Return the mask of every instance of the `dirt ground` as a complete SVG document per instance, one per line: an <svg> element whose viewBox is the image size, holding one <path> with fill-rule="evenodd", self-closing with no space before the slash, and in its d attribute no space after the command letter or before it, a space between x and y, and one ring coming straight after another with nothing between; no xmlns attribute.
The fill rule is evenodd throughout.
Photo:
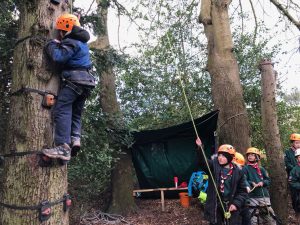
<svg viewBox="0 0 300 225"><path fill-rule="evenodd" d="M78 225L98 225L113 224L148 225L208 225L210 224L203 220L203 210L197 198L191 200L189 208L185 208L180 205L179 199L166 199L165 206L165 212L162 211L160 199L136 199L136 203L138 207L137 212L128 215L124 217L120 217L116 220L117 216L113 215L114 219L104 216L106 215L96 211L95 210L94 214L86 214L81 216L81 222L78 223ZM300 221L296 221L293 213L289 217L289 223L285 225L300 225ZM293 212L292 210L289 212Z"/></svg>

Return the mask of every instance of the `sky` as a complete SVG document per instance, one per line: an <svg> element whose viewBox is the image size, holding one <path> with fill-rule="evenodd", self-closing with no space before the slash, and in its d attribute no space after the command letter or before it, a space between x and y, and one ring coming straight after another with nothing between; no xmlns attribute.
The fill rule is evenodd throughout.
<svg viewBox="0 0 300 225"><path fill-rule="evenodd" d="M274 63L274 68L279 74L279 81L286 92L291 92L292 89L296 87L300 88L300 31L294 26L290 26L291 29L282 32L286 25L285 23L278 23L278 19L279 15L277 9L268 1L259 1L254 1L254 6L256 10L257 16L263 20L267 27L276 32L276 36L270 41L270 45L277 43L283 43L283 49L288 53L285 55L278 55L275 59L271 59ZM131 43L139 40L137 31L134 25L130 23L128 18L122 16L119 22L116 10L110 9L108 17L108 24L110 44L117 49L125 47ZM89 8L93 0L76 0L75 5L86 9ZM119 0L119 2L125 6L131 5L129 0ZM243 1L243 8L245 11L250 8L250 4L247 5L248 1ZM262 10L262 6L268 9L268 12ZM249 24L248 27L254 27L254 24ZM231 10L235 9L232 5ZM231 4L238 1L236 0ZM96 6L94 1L94 6Z"/></svg>

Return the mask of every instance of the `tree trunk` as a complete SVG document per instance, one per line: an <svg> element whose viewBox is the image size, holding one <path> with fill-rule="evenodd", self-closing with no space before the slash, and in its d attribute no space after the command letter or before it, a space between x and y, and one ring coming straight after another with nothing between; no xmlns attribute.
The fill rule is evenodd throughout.
<svg viewBox="0 0 300 225"><path fill-rule="evenodd" d="M110 47L107 29L107 16L109 4L109 1L105 0L97 0L99 20L98 22L99 26L96 30L100 31L98 34L97 40L90 46L98 52L97 64L101 63L101 71L98 70L100 75L100 99L101 107L107 119L107 127L114 132L122 131L124 128L122 117L119 104L117 101L115 79L115 75L113 71L113 64L110 60L110 56L114 53ZM132 175L132 164L130 152L126 147L122 146L122 143L113 143L112 137L109 141L111 145L116 151L121 147L123 151L115 156L120 159L115 165L111 175L112 191L112 198L109 211L115 213L125 214L132 211L136 208L132 193L133 188ZM121 141L117 139L115 141Z"/></svg>
<svg viewBox="0 0 300 225"><path fill-rule="evenodd" d="M43 55L44 38L49 38L53 31L53 23L58 15L59 15L68 8L65 2L57 6L51 4L50 1L43 0L27 1L20 1L18 6L20 12L18 37L19 41L14 51L14 58L12 76L12 94L24 87L37 89L42 91L47 90L56 93L58 88L58 77L45 70L45 58ZM51 167L43 168L38 165L39 156L35 154L30 155L9 157L5 158L3 182L3 191L0 202L10 205L23 206L34 206L39 205L42 201L47 200L51 202L61 199L67 190L67 170L66 166L55 165ZM51 116L51 111L41 107L42 98L40 94L29 92L20 92L15 94L11 97L9 125L7 130L8 134L5 147L5 153L33 151L38 151L45 147L51 147L53 143ZM63 212L62 203L52 206L52 214L47 222L41 223L38 218L38 210L19 210L1 206L0 224L6 225L27 224L33 225L38 224L56 225L59 224L64 225L69 224L68 217L68 213Z"/></svg>
<svg viewBox="0 0 300 225"><path fill-rule="evenodd" d="M272 182L270 190L271 198L273 207L278 216L283 220L283 224L286 224L288 204L287 203L287 181L284 163L284 158L280 139L280 135L277 120L276 104L275 100L276 96L275 92L276 86L276 75L271 62L267 60L263 60L260 64L261 75L262 79L261 83L262 87L261 111L262 117L262 123L264 138L264 144L267 156L270 172L271 182Z"/></svg>
<svg viewBox="0 0 300 225"><path fill-rule="evenodd" d="M249 121L243 97L243 93L239 75L239 71L236 58L233 52L233 46L228 13L228 8L231 2L228 0L202 0L199 20L204 26L205 34L208 40L208 56L207 69L210 74L212 82L212 95L215 108L220 110L218 126L219 132L219 143L222 144L227 143L233 145L237 150L237 151L245 153L246 149L250 146L250 130Z"/></svg>

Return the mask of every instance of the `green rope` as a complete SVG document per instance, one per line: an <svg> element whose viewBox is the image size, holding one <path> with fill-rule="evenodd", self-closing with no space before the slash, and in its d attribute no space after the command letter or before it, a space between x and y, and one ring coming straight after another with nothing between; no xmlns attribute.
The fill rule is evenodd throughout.
<svg viewBox="0 0 300 225"><path fill-rule="evenodd" d="M211 170L206 156L204 150L200 144L200 148L204 157L209 173L212 179L211 179L213 183L218 198L226 220L230 218L230 212L226 212L225 208L223 203L219 192L213 175ZM178 76L180 83L181 89L182 87L182 92L184 96L185 102L189 112L194 129L197 139L199 138L200 140L198 133L194 120L192 113L191 108L189 104L188 100L180 73L179 74L179 69L178 64L176 64ZM173 47L170 40L169 35L167 35L168 42L170 49L173 49ZM179 57L179 60L181 60L181 57ZM173 52L175 52L174 49Z"/></svg>

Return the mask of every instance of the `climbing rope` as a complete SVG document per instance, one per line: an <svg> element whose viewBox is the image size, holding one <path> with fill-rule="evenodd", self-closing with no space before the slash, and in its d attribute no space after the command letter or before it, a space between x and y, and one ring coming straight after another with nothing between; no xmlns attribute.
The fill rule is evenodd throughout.
<svg viewBox="0 0 300 225"><path fill-rule="evenodd" d="M119 224L127 224L131 225L131 223L130 223L124 219L124 217L120 215L112 214L105 213L101 211L94 211L96 212L86 213L80 218L80 225L92 225L100 223L103 224L108 224L112 225Z"/></svg>
<svg viewBox="0 0 300 225"><path fill-rule="evenodd" d="M210 175L212 179L211 179L213 184L218 198L222 209L224 214L224 218L227 220L229 219L231 215L229 211L226 211L221 197L217 187L217 185L211 170L206 156L204 150L200 144L199 148L200 147L202 153L205 160L206 165L208 169ZM180 84L184 98L186 106L187 106L190 116L193 126L197 139L200 139L198 133L194 120L191 109L185 90L183 82L181 78L181 76L178 64L176 64L178 78L180 82ZM174 49L172 45L168 34L167 33L167 38L170 49ZM177 57L179 58L180 61L181 59L181 57ZM177 53L173 50L173 52ZM183 59L185 62L185 58ZM184 55L182 56L185 57Z"/></svg>

